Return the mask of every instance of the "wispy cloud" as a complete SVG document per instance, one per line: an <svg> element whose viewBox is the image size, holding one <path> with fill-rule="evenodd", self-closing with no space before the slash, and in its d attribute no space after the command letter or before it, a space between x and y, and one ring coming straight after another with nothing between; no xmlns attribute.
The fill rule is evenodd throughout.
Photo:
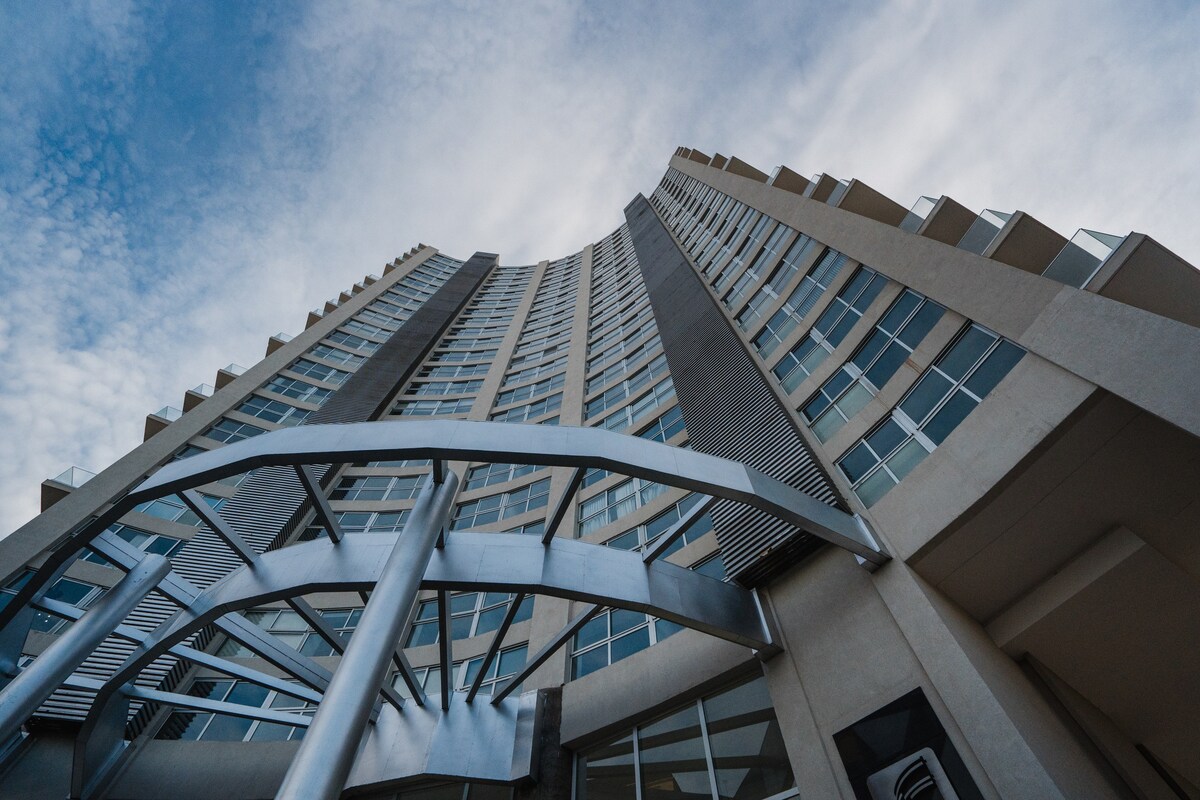
<svg viewBox="0 0 1200 800"><path fill-rule="evenodd" d="M973 208L1025 209L1067 234L1081 225L1119 233L1138 228L1189 258L1200 258L1200 236L1187 215L1200 204L1200 119L1190 79L1199 72L1200 11L1188 4L929 3L780 4L443 3L278 4L247 14L242 6L98 3L66 8L56 17L19 5L0 11L9 45L0 56L0 400L0 535L34 515L39 481L71 464L100 469L140 441L142 418L231 361L253 363L271 332L300 328L305 312L421 240L463 257L484 248L515 264L569 253L615 228L631 195L651 190L676 144L739 155L752 163L860 178L907 205L919 194L950 194Z"/></svg>

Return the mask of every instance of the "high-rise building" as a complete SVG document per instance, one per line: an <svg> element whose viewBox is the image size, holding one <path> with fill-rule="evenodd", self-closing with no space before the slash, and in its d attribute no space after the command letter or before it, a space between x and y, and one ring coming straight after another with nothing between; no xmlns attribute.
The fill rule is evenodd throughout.
<svg viewBox="0 0 1200 800"><path fill-rule="evenodd" d="M679 149L654 193L631 201L620 229L566 257L514 267L483 251L461 261L421 245L310 315L303 334L273 337L258 365L229 368L146 420L146 442L97 475L73 469L43 485L43 514L0 542L0 796L7 798L379 798L485 800L783 800L787 798L1200 798L1200 397L1200 280L1195 270L1149 237L1080 231L1069 240L1022 212L970 211L948 197L921 197L910 211L862 183L778 169L770 176L739 160Z"/></svg>

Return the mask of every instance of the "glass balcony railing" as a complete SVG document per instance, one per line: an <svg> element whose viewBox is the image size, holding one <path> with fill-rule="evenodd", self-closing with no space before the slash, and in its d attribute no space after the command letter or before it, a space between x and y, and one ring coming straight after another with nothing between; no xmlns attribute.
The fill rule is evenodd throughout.
<svg viewBox="0 0 1200 800"><path fill-rule="evenodd" d="M77 466L72 466L50 480L74 488L80 487L92 478L97 474Z"/></svg>
<svg viewBox="0 0 1200 800"><path fill-rule="evenodd" d="M917 231L936 205L938 199L926 196L921 196L912 207L900 224L900 229L913 233Z"/></svg>
<svg viewBox="0 0 1200 800"><path fill-rule="evenodd" d="M1043 276L1076 288L1083 288L1097 273L1109 257L1124 242L1124 237L1084 229L1080 229L1064 247L1043 272Z"/></svg>
<svg viewBox="0 0 1200 800"><path fill-rule="evenodd" d="M292 340L293 336L284 332L280 332L276 334L272 337L279 341L284 342L288 342Z"/></svg>
<svg viewBox="0 0 1200 800"><path fill-rule="evenodd" d="M985 209L977 218L958 243L957 247L981 256L985 252L996 236L1012 216L1012 214Z"/></svg>
<svg viewBox="0 0 1200 800"><path fill-rule="evenodd" d="M155 412L152 415L168 421L174 421L180 418L183 413L179 408L167 405Z"/></svg>
<svg viewBox="0 0 1200 800"><path fill-rule="evenodd" d="M222 371L237 376L241 376L246 370L246 368L235 363L231 363L224 367Z"/></svg>
<svg viewBox="0 0 1200 800"><path fill-rule="evenodd" d="M215 389L211 384L203 383L198 385L191 390L193 393L201 395L205 397L211 397L215 391Z"/></svg>

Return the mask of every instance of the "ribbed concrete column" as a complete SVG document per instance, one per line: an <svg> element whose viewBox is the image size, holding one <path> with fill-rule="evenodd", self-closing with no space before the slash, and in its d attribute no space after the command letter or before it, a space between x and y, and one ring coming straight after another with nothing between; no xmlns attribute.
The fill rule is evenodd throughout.
<svg viewBox="0 0 1200 800"><path fill-rule="evenodd" d="M421 493L367 603L359 623L276 796L276 800L333 800L340 795L357 753L378 689L385 677L390 660L414 604L420 584L440 534L447 525L459 478L449 471L443 483L428 485Z"/></svg>
<svg viewBox="0 0 1200 800"><path fill-rule="evenodd" d="M37 709L116 628L135 607L170 571L170 562L161 555L148 554L104 596L9 684L0 695L0 738L12 735Z"/></svg>

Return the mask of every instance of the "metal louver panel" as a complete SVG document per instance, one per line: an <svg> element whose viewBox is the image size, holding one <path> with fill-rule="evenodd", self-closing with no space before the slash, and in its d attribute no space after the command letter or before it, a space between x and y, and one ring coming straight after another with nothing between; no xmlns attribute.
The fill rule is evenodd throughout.
<svg viewBox="0 0 1200 800"><path fill-rule="evenodd" d="M732 327L645 198L640 195L624 209L659 330L691 445L698 451L746 463L836 508L847 510L828 477L804 441L793 418L779 400ZM721 501L711 510L727 573L744 586L759 585L819 548L821 541L795 527L734 503Z"/></svg>

